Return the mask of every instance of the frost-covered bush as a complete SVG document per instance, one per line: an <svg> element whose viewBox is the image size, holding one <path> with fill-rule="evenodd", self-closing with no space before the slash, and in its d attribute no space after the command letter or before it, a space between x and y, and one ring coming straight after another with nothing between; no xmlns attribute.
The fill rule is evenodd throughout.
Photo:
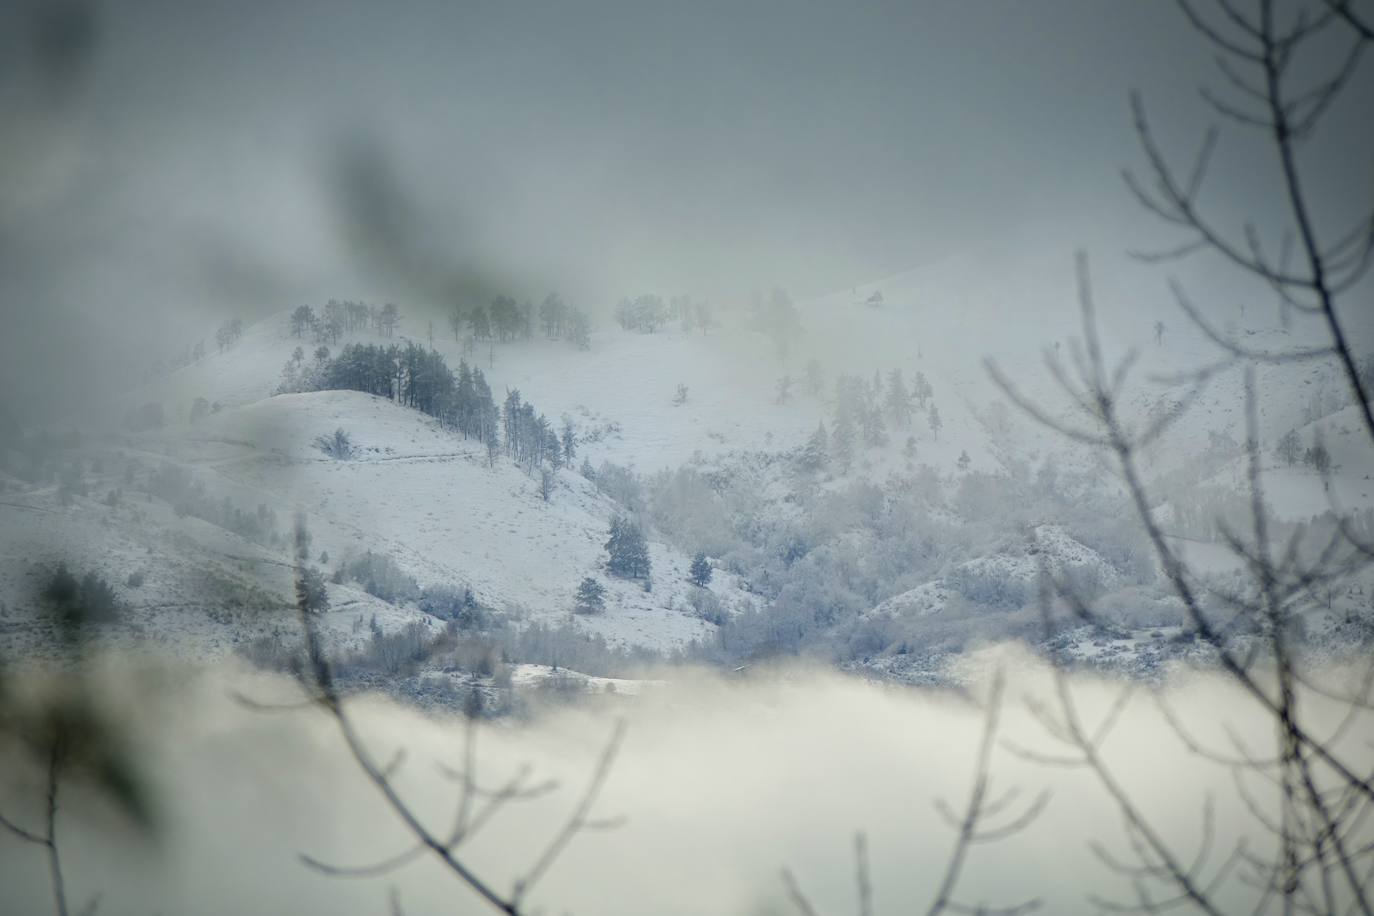
<svg viewBox="0 0 1374 916"><path fill-rule="evenodd" d="M387 633L378 630L374 631L370 640L362 650L350 656L338 666L341 674L360 670L378 671L393 675L403 674L412 676L418 669L419 665L433 654L436 638L423 623L417 621L409 624L399 632Z"/></svg>
<svg viewBox="0 0 1374 916"><path fill-rule="evenodd" d="M841 659L865 659L883 652L901 641L902 629L900 622L884 617L870 617L860 619L844 633L839 652Z"/></svg>
<svg viewBox="0 0 1374 916"><path fill-rule="evenodd" d="M639 513L644 508L644 495L640 480L631 469L604 461L597 471L593 480L598 490L613 499L633 514Z"/></svg>
<svg viewBox="0 0 1374 916"><path fill-rule="evenodd" d="M701 619L717 625L724 623L727 617L723 604L715 594L703 588L689 590L687 599L693 610L694 615Z"/></svg>
<svg viewBox="0 0 1374 916"><path fill-rule="evenodd" d="M945 577L945 584L976 607L985 608L1006 609L1021 607L1032 594L1034 584L1004 565L993 562L974 562L958 566Z"/></svg>
<svg viewBox="0 0 1374 916"><path fill-rule="evenodd" d="M435 659L462 671L472 673L482 677L495 677L504 667L504 650L497 640L488 636L466 636L458 637L451 629L448 635L454 638L448 643L441 658Z"/></svg>
<svg viewBox="0 0 1374 916"><path fill-rule="evenodd" d="M733 527L729 493L721 491L719 479L714 480L695 468L680 468L654 475L645 482L654 527L675 543L692 546L713 556L718 556L738 546L740 540Z"/></svg>
<svg viewBox="0 0 1374 916"><path fill-rule="evenodd" d="M1094 513L1085 518L1072 520L1069 532L1074 539L1094 550L1130 581L1140 584L1148 583L1155 578L1155 561L1147 536L1131 518L1122 513Z"/></svg>
<svg viewBox="0 0 1374 916"><path fill-rule="evenodd" d="M697 649L706 659L730 662L777 653L812 652L846 661L894 651L901 644L922 652L927 635L945 646L996 638L1041 639L1038 613L1026 614L1035 597L1036 578L1025 557L1029 532L1051 524L1103 557L1104 564L1073 551L1056 570L1090 598L1121 582L1146 586L1156 575L1150 549L1096 469L1049 468L1043 473L1024 460L1001 472L968 471L951 490L937 472L924 465L882 480L840 480L823 487L797 469L796 462L744 454L641 478L624 468L604 464L598 484L604 492L631 506L644 505L643 514L668 541L689 552L706 551L717 568L733 573L758 602L751 610L724 616L715 638ZM887 598L949 575L950 599L939 620L870 619L864 614Z"/></svg>
<svg viewBox="0 0 1374 916"><path fill-rule="evenodd" d="M1142 587L1130 587L1102 596L1094 605L1094 610L1103 617L1122 626L1135 629L1179 625L1185 621L1185 608L1176 596L1160 594Z"/></svg>
<svg viewBox="0 0 1374 916"><path fill-rule="evenodd" d="M1011 640L1022 640L1035 644L1044 638L1043 618L1034 603L1005 612L989 612L988 608L975 605L956 593L951 595L944 610L939 614L894 620L873 630L874 634L887 638L888 644L884 652L935 655L962 653L987 644ZM863 628L856 628L856 635L863 636Z"/></svg>
<svg viewBox="0 0 1374 916"><path fill-rule="evenodd" d="M292 669L294 663L300 658L302 647L298 645L288 645L277 635L259 637L240 647L237 651L240 656L256 667L273 671L287 671Z"/></svg>
<svg viewBox="0 0 1374 916"><path fill-rule="evenodd" d="M347 577L360 585L370 594L393 605L421 599L422 592L415 579L403 571L391 557L385 554L375 553L369 550L362 555L345 561L342 567Z"/></svg>
<svg viewBox="0 0 1374 916"><path fill-rule="evenodd" d="M489 624L489 616L486 609L479 605L470 587L440 584L425 588L417 602L418 607L424 612L441 619L452 621L459 630L476 630L485 629Z"/></svg>
<svg viewBox="0 0 1374 916"><path fill-rule="evenodd" d="M599 676L635 677L654 662L656 657L648 649L611 647L600 634L589 633L572 623L553 625L534 623L508 634L504 640L505 656L510 661L569 668L584 673Z"/></svg>

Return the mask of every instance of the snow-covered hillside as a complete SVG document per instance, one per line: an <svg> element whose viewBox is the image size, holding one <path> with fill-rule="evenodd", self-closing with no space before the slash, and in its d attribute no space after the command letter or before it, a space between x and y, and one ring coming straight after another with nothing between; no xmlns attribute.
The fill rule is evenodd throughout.
<svg viewBox="0 0 1374 916"><path fill-rule="evenodd" d="M503 458L489 464L484 449L440 428L432 419L384 400L352 391L275 396L225 409L201 421L89 445L66 458L84 464L80 494L59 494L59 486L9 488L3 509L5 551L0 573L6 605L7 646L30 655L55 636L31 611L39 573L60 561L105 575L131 609L132 632L196 654L228 651L262 635L292 633L290 531L295 512L303 513L324 572L368 550L387 556L422 586L470 587L479 601L519 621L569 621L575 587L584 576L598 577L607 588L605 613L575 618L581 626L615 644L667 650L704 635L712 626L694 615L687 601L689 558L659 542L650 542L654 590L603 573L607 524L618 508L574 472L561 473L548 503L541 498L536 481ZM272 513L280 540L265 546L150 496L135 493L147 477L183 470L205 504ZM387 631L426 617L413 608L394 607L369 595L355 582L329 584L332 609L326 624L344 644L366 638L371 619ZM314 440L344 426L358 446L353 460L334 460L317 449ZM728 609L741 595L724 573L709 586ZM244 607L242 613L220 614L215 603ZM143 578L135 588L124 581L135 571Z"/></svg>
<svg viewBox="0 0 1374 916"><path fill-rule="evenodd" d="M537 481L503 458L489 463L484 448L440 428L433 419L371 395L338 391L278 396L214 416L183 438L176 429L160 439L173 454L185 446L191 459L232 487L243 487L306 511L316 547L340 558L368 550L389 554L421 584L469 585L484 603L539 618L567 617L578 581L600 570L609 519L618 509L575 472L561 471L549 502L542 500ZM606 614L581 618L584 625L614 642L668 648L701 636L708 625L685 612L688 558L660 543L650 543L656 590L646 593L639 583L604 576L609 591ZM348 430L360 454L349 461L324 456L312 443L342 426ZM728 585L716 585L728 599Z"/></svg>
<svg viewBox="0 0 1374 916"><path fill-rule="evenodd" d="M498 401L514 388L557 426L565 416L577 431L580 461L613 463L644 475L686 467L705 476L680 491L688 515L729 490L716 515L700 514L690 537L650 532L653 591L604 573L606 526L621 507L575 469L558 470L548 502L534 477L413 409L355 391L277 394L284 366L299 346L311 362L316 343L293 333L287 312L250 325L233 344L125 395L101 433L53 460L80 466L75 487L12 478L1 511L8 545L0 570L12 639L42 642L42 631L12 622L33 586L35 564L63 559L105 572L115 585L143 570L143 584L123 589L144 630L212 654L290 625L277 613L209 622L198 597L208 583L245 591L244 605L286 608L290 591L289 527L296 512L304 514L329 585L331 631L341 643L365 641L373 618L388 632L415 621L436 625L413 605L382 602L337 570L367 551L386 557L422 588L465 588L516 625L569 622L616 645L668 650L711 639L720 614L695 611L705 593L688 582L689 551L715 539L738 546L708 588L726 614L769 601L808 550L861 578L839 604L861 603L861 620L899 630L912 620L941 617L951 603L1015 607L1031 592L1041 561L1106 593L1136 587L1148 562L1123 541L1110 559L1081 541L1093 510L1072 530L1055 517L1026 518L990 541L1001 507L987 500L1033 491L1062 507L1119 493L1106 464L1009 407L978 357L993 357L1027 397L1062 417L1067 403L1043 367L1042 352L1066 356L1078 329L1071 270L1023 259L1027 273L985 274L973 259L954 259L796 304L802 334L782 352L744 309L721 309L707 333L668 325L649 335L605 326L592 334L588 351L542 337L472 345L435 330L432 345L454 369L462 358L483 371ZM1374 508L1374 454L1353 410L1331 401L1341 382L1327 362L1257 368L1266 493L1277 517L1298 523L1328 510ZM1242 375L1238 368L1219 373L1142 459L1164 527L1215 573L1234 568L1196 516L1229 507L1246 485ZM1103 292L1102 329L1111 353L1140 350L1140 362L1121 406L1129 422L1146 423L1180 399L1181 387L1159 380L1213 363L1217 349L1181 317L1163 331L1138 307L1147 295L1119 287ZM928 381L943 423L937 430L922 409L907 423L890 422L879 444L860 444L851 463L800 472L794 457L822 422L835 426L835 379L848 374L880 391L892 369ZM878 519L864 532L842 530L849 521L914 499L902 526L925 525L949 541L897 546ZM219 512L188 512L143 492L164 469L174 468ZM1305 345L1317 339L1310 327L1287 328L1252 314L1244 323L1247 343L1260 349ZM1306 448L1320 441L1331 453L1330 488L1310 466L1279 460L1274 444L1291 429ZM429 342L429 317L419 310L405 315L395 338L357 330L334 344ZM606 613L572 618L573 591L589 575L608 588ZM250 539L223 521L235 512L271 513L278 537ZM165 426L136 434L120 429L126 411L150 402L163 406ZM315 443L340 428L355 444L350 460L331 459ZM862 508L868 485L886 507ZM1357 348L1370 340L1358 320L1352 327ZM865 572L871 553L884 572Z"/></svg>

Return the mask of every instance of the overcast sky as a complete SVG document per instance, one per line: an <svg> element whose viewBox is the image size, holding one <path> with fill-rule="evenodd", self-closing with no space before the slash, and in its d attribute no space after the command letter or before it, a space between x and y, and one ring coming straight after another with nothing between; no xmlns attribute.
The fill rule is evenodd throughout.
<svg viewBox="0 0 1374 916"><path fill-rule="evenodd" d="M33 10L67 8L55 0L0 12L0 294L7 321L5 386L64 352L126 342L128 316L181 332L233 311L249 317L330 297L410 300L439 295L434 285L411 286L350 248L348 178L363 170L385 186L386 219L403 219L425 270L475 272L525 298L555 286L590 308L641 288L725 296L780 284L802 297L884 276L949 255L1027 242L1068 255L1079 244L1114 253L1149 240L1154 228L1125 193L1118 170L1139 162L1126 103L1129 89L1143 90L1169 147L1188 156L1207 122L1195 86L1212 78L1207 50L1172 4L1153 0L936 0L865 4L777 2L397 3L111 2L72 6L89 14L34 19ZM1337 199L1374 190L1367 140L1374 100L1368 64L1340 112L1346 130L1315 150L1323 190ZM1272 164L1239 133L1222 140L1228 163L1213 176L1219 204L1252 203L1273 185ZM72 316L95 316L74 331Z"/></svg>

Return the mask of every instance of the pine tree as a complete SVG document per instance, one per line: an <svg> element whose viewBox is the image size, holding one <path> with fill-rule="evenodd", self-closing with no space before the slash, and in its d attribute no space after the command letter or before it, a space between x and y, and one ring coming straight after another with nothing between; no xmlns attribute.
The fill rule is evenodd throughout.
<svg viewBox="0 0 1374 916"><path fill-rule="evenodd" d="M939 432L943 425L937 406L932 403L928 415L928 422L935 439L938 441Z"/></svg>
<svg viewBox="0 0 1374 916"><path fill-rule="evenodd" d="M913 396L917 401L920 407L924 410L928 401L933 395L933 391L932 387L922 372L918 371L915 376L911 392Z"/></svg>
<svg viewBox="0 0 1374 916"><path fill-rule="evenodd" d="M546 439L544 451L544 455L554 470L558 470L565 466L566 462L559 435L549 423L545 432Z"/></svg>
<svg viewBox="0 0 1374 916"><path fill-rule="evenodd" d="M329 610L329 601L324 579L318 568L312 566L302 569L296 584L297 605L307 612L322 614Z"/></svg>
<svg viewBox="0 0 1374 916"><path fill-rule="evenodd" d="M862 428L864 444L868 447L880 447L888 442L881 410L875 399L864 404L861 413Z"/></svg>
<svg viewBox="0 0 1374 916"><path fill-rule="evenodd" d="M491 324L486 308L479 306L466 316L474 338L484 340L491 336Z"/></svg>
<svg viewBox="0 0 1374 916"><path fill-rule="evenodd" d="M690 572L690 579L693 584L699 587L705 587L711 582L713 570L704 553L698 552L691 563Z"/></svg>
<svg viewBox="0 0 1374 916"><path fill-rule="evenodd" d="M290 321L292 336L301 337L305 330L309 329L315 320L312 308L308 305L301 305L292 312Z"/></svg>
<svg viewBox="0 0 1374 916"><path fill-rule="evenodd" d="M552 340L560 338L563 334L567 315L567 307L556 293L550 292L540 305L539 313L546 337Z"/></svg>
<svg viewBox="0 0 1374 916"><path fill-rule="evenodd" d="M912 396L905 386L900 369L893 369L889 374L885 406L888 414L895 426L906 429L910 424L913 411L912 404Z"/></svg>
<svg viewBox="0 0 1374 916"><path fill-rule="evenodd" d="M571 466L576 456L577 437L572 419L564 415L562 428L561 441L564 464Z"/></svg>
<svg viewBox="0 0 1374 916"><path fill-rule="evenodd" d="M803 448L801 456L801 465L808 470L820 470L826 465L829 455L830 437L822 420Z"/></svg>
<svg viewBox="0 0 1374 916"><path fill-rule="evenodd" d="M653 333L666 322L668 316L665 304L660 297L649 294L645 294L636 298L632 305L632 326L643 333Z"/></svg>
<svg viewBox="0 0 1374 916"><path fill-rule="evenodd" d="M499 339L503 342L516 336L523 323L521 308L513 298L505 295L499 295L493 301L490 308L490 320Z"/></svg>
<svg viewBox="0 0 1374 916"><path fill-rule="evenodd" d="M402 320L398 307L392 303L388 303L381 310L379 314L379 329L383 336L393 337L396 329Z"/></svg>
<svg viewBox="0 0 1374 916"><path fill-rule="evenodd" d="M605 608L605 587L592 577L586 577L580 583L575 594L575 612L579 614L598 614L603 612Z"/></svg>
<svg viewBox="0 0 1374 916"><path fill-rule="evenodd" d="M609 571L620 577L640 579L648 577L652 568L646 539L639 524L631 519L618 516L612 520L608 540L605 546L609 556L607 566Z"/></svg>
<svg viewBox="0 0 1374 916"><path fill-rule="evenodd" d="M829 453L830 457L836 462L841 472L847 472L852 464L854 453L854 445L855 433L853 422L848 412L837 413L836 421L831 434Z"/></svg>
<svg viewBox="0 0 1374 916"><path fill-rule="evenodd" d="M1325 474L1331 468L1331 459L1330 454L1322 442L1318 441L1311 448L1307 449L1304 455L1304 462L1320 473Z"/></svg>
<svg viewBox="0 0 1374 916"><path fill-rule="evenodd" d="M785 404L791 401L791 390L794 382L790 375L785 375L778 380L776 386L775 403L780 404Z"/></svg>

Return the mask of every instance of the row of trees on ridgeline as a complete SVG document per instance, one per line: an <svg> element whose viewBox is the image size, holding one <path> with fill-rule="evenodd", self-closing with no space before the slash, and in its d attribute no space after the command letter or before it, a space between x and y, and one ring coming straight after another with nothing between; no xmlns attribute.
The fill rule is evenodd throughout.
<svg viewBox="0 0 1374 916"><path fill-rule="evenodd" d="M481 370L460 359L457 373L452 372L439 352L408 341L405 346L349 343L332 359L327 347L316 348L314 363L308 362L300 347L283 369L282 393L321 390L354 390L386 398L438 419L443 426L486 444L490 461L503 452L530 474L546 466L556 470L570 463L576 455L578 439L571 419L565 418L559 430L515 389L509 391L500 409Z"/></svg>
<svg viewBox="0 0 1374 916"><path fill-rule="evenodd" d="M449 324L455 340L462 340L469 337L475 340L496 339L503 342L520 338L531 339L536 331L536 307L530 302L519 303L511 296L499 295L487 306L455 306L449 316ZM586 312L568 305L557 293L549 293L537 309L538 325L549 340L568 340L580 349L589 349L591 324Z"/></svg>
<svg viewBox="0 0 1374 916"><path fill-rule="evenodd" d="M380 336L393 337L402 320L400 310L395 304L389 303L383 306L370 305L361 302L330 300L318 314L310 305L299 305L290 315L291 332L293 336L303 338L308 335L318 343L337 343L344 333L357 333L370 327Z"/></svg>
<svg viewBox="0 0 1374 916"><path fill-rule="evenodd" d="M362 302L331 300L319 311L308 305L300 305L290 313L291 336L310 339L319 344L336 344L346 335L370 329L379 336L393 338L403 322L403 316L396 304L370 305ZM510 340L534 337L536 310L531 302L519 303L511 296L499 295L487 306L456 305L449 314L448 321L455 340ZM548 339L566 339L582 349L589 349L591 324L585 312L567 305L557 293L550 293L538 308L538 323ZM432 324L429 333L432 342Z"/></svg>
<svg viewBox="0 0 1374 916"><path fill-rule="evenodd" d="M623 298L615 308L615 319L623 330L651 334L670 322L677 321L685 333L697 328L704 333L712 327L712 315L709 303L702 301L695 301L689 296L675 296L665 300L657 295L642 294L632 298Z"/></svg>

